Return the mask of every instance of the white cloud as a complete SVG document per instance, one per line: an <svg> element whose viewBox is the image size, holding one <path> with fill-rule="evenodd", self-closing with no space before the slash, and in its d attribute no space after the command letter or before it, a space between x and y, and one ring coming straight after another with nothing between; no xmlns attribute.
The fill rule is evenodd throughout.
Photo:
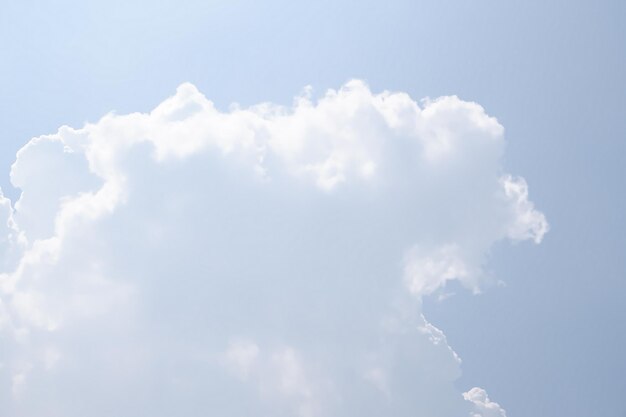
<svg viewBox="0 0 626 417"><path fill-rule="evenodd" d="M522 240L531 239L540 244L543 237L549 228L547 222L543 213L535 210L532 202L528 201L528 187L524 178L513 178L509 175L500 178L504 188L506 197L510 200L515 201L511 208L514 212L512 216L514 220L509 225L507 236L513 240Z"/></svg>
<svg viewBox="0 0 626 417"><path fill-rule="evenodd" d="M476 387L463 394L464 398L474 404L475 409L471 417L506 417L506 411L497 403L490 401L485 390Z"/></svg>
<svg viewBox="0 0 626 417"><path fill-rule="evenodd" d="M414 294L418 296L427 295L445 286L446 282L452 280L458 280L464 283L468 281L475 281L476 272L472 270L465 262L458 246L451 243L451 245L445 245L435 248L432 253L424 253L417 247L412 247L405 259L405 278L407 282L408 289Z"/></svg>
<svg viewBox="0 0 626 417"><path fill-rule="evenodd" d="M540 241L547 230L546 220L529 200L525 180L502 174L503 128L478 105L451 96L417 103L404 93L372 93L362 81L352 81L314 101L309 88L288 107L265 103L246 109L219 110L190 84L182 84L176 93L147 114L109 115L80 129L62 127L56 134L35 138L19 152L10 175L23 192L13 211L7 198L0 197L2 267L0 301L0 386L14 388L0 391L0 413L30 416L135 416L138 410L153 416L218 414L222 416L412 416L505 415L478 389L462 395L453 385L460 374L460 361L441 332L422 316L420 298L439 291L452 279L477 292L490 281L482 270L491 245L503 239Z"/></svg>

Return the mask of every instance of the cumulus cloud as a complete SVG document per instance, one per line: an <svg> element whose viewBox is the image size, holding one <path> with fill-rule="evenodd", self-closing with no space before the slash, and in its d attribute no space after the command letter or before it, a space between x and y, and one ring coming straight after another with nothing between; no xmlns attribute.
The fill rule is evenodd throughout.
<svg viewBox="0 0 626 417"><path fill-rule="evenodd" d="M0 283L0 414L19 416L198 416L202 415L239 416L505 416L504 411L479 387L460 393L454 385L460 374L460 360L442 333L422 315L421 298L443 291L448 281L456 280L475 293L491 282L483 270L489 249L501 239L541 241L548 228L545 218L529 201L526 181L503 172L503 127L477 104L450 97L416 102L405 93L373 93L362 81L353 81L314 100L309 87L288 107L267 103L221 112L191 84L185 84L150 113L110 114L81 128L63 127L55 134L34 138L18 153L10 178L22 194L15 204L0 196L2 271Z"/></svg>
<svg viewBox="0 0 626 417"><path fill-rule="evenodd" d="M463 394L464 398L468 401L474 404L476 410L472 413L472 417L506 417L506 413L504 409L502 409L498 403L490 401L485 390L476 387Z"/></svg>

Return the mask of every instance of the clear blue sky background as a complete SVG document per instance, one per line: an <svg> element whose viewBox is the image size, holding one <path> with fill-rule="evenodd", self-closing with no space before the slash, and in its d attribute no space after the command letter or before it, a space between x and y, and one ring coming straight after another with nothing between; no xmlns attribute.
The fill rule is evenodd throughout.
<svg viewBox="0 0 626 417"><path fill-rule="evenodd" d="M442 303L431 301L424 307L431 322L445 330L450 343L464 360L461 386L483 386L512 416L625 417L626 413L626 222L626 2L620 1L364 1L92 1L88 2L5 0L0 3L0 168L0 187L14 199L18 194L8 183L8 171L16 152L30 137L53 132L62 124L79 126L112 110L120 113L149 110L174 91L179 83L189 80L224 110L234 100L246 106L263 100L289 104L294 94L310 83L320 92L356 77L365 79L375 92L384 89L408 91L414 98L452 94L480 103L505 126L508 144L506 171L524 176L530 184L531 198L547 216L552 229L540 247L522 243L512 251L504 244L494 250L491 271L508 285L475 297L462 291Z"/></svg>

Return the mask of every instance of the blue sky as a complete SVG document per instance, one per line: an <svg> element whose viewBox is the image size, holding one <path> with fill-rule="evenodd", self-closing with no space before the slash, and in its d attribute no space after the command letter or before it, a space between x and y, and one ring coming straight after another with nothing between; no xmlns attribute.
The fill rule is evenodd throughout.
<svg viewBox="0 0 626 417"><path fill-rule="evenodd" d="M9 184L9 172L16 153L31 137L55 132L62 124L80 128L84 122L96 122L110 110L118 114L150 111L185 82L191 82L223 112L235 101L244 107L267 101L288 106L307 84L313 86L316 98L354 78L365 80L372 92L405 91L414 99L451 95L478 103L506 129L505 172L524 176L529 185L531 201L546 215L551 228L541 244L497 242L489 251L488 273L506 284L490 287L477 296L452 283L449 288L456 294L441 301L426 297L423 310L429 321L445 332L449 343L463 360L459 391L478 385L506 409L509 416L625 416L623 393L626 388L626 310L622 304L626 293L626 232L624 187L626 140L626 28L626 6L620 1L520 2L471 1L304 2L272 1L140 2L36 2L7 0L0 7L0 44L3 58L0 73L0 121L4 129L0 146L0 187L15 202L20 193Z"/></svg>

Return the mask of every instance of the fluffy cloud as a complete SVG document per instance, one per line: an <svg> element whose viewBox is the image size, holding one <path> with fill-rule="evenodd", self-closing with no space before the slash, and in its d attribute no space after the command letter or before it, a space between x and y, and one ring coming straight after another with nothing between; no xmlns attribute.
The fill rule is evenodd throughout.
<svg viewBox="0 0 626 417"><path fill-rule="evenodd" d="M474 404L475 408L475 412L472 413L472 417L506 417L506 412L497 403L490 401L485 390L476 387L463 394L464 398Z"/></svg>
<svg viewBox="0 0 626 417"><path fill-rule="evenodd" d="M314 101L308 88L288 107L265 103L245 109L220 110L188 83L148 114L109 115L80 129L62 127L56 134L35 138L20 151L10 173L12 181L23 192L15 205L0 196L2 267L0 292L0 414L19 416L168 416L172 415L269 416L504 416L504 411L478 387L461 395L453 386L460 373L460 361L441 331L427 321L421 310L421 298L442 291L451 279L476 292L491 282L483 269L490 246L503 239L540 241L547 230L546 220L528 199L527 183L502 172L503 127L478 105L450 96L418 103L402 92L373 94L363 82L352 81Z"/></svg>

